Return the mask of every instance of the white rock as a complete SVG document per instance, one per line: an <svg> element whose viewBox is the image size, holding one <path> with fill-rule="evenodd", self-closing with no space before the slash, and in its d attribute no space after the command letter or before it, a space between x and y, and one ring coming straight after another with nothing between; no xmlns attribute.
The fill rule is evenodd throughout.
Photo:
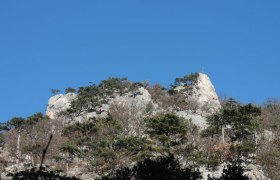
<svg viewBox="0 0 280 180"><path fill-rule="evenodd" d="M31 163L17 163L19 164L14 164L5 168L5 171L9 173L13 173L21 171L32 168L32 167Z"/></svg>
<svg viewBox="0 0 280 180"><path fill-rule="evenodd" d="M248 176L250 180L271 180L265 176L263 170L262 172L262 168L260 166L252 164L247 164L247 165L243 163L242 165L244 169L244 175ZM203 166L199 168L200 171L202 176L202 180L206 180L208 179L208 175L213 178L219 178L222 176L223 170L227 165L224 163L217 167L215 171L212 171L208 169Z"/></svg>
<svg viewBox="0 0 280 180"><path fill-rule="evenodd" d="M250 180L269 180L269 178L267 178L264 174L263 170L262 170L261 166L253 164L247 164L249 165L245 165L244 168L245 170L244 175L247 175L248 176Z"/></svg>
<svg viewBox="0 0 280 180"><path fill-rule="evenodd" d="M264 130L263 135L264 140L271 141L273 141L275 139L275 135L272 131L266 130Z"/></svg>
<svg viewBox="0 0 280 180"><path fill-rule="evenodd" d="M211 171L204 166L200 167L199 170L200 171L202 176L202 180L208 180L208 176L212 177L213 178L220 178L222 176L223 170L225 166L225 164L223 164L219 166L214 170L216 171Z"/></svg>
<svg viewBox="0 0 280 180"><path fill-rule="evenodd" d="M220 102L219 101L217 93L216 94L215 89L209 78L206 74L199 73L199 75L196 83L192 85L193 89L192 90L188 95L187 93L187 101L189 101L196 102L198 107L195 111L182 111L174 112L179 116L183 117L186 119L191 119L193 123L202 129L205 129L207 126L206 117L220 110L221 106ZM184 89L184 86L180 86L176 88L179 92L180 91Z"/></svg>
<svg viewBox="0 0 280 180"><path fill-rule="evenodd" d="M141 93L140 94L134 97L132 93L129 93L123 96L118 96L110 102L110 104L113 103L125 104L129 106L129 107L133 107L140 108L146 107L146 105L152 101L151 95L149 93L145 88L142 87L137 90Z"/></svg>
<svg viewBox="0 0 280 180"><path fill-rule="evenodd" d="M191 94L189 98L194 100L197 101L200 109L207 107L209 108L210 112L214 112L220 109L221 107L218 97L217 92L216 94L215 89L209 77L205 74L199 73L199 75L196 83L194 84L192 93Z"/></svg>
<svg viewBox="0 0 280 180"><path fill-rule="evenodd" d="M192 119L192 122L203 129L207 126L206 121L206 117L211 114L215 112L221 108L221 106L214 88L208 76L204 74L199 73L197 81L193 86L193 90L191 94L187 96L189 101L190 100L197 102L198 108L195 112L191 111L182 111L176 112L176 114L187 119ZM108 104L103 104L102 108L104 112L100 114L95 112L88 113L87 111L81 113L78 117L74 117L74 121L82 121L94 117L106 117L110 107L112 103L122 104L128 107L135 109L139 109L139 116L141 115L141 111L146 108L149 103L153 103L153 107L155 107L153 113L154 114L158 111L157 106L152 100L151 96L145 88L142 87L138 89L139 94L135 95L131 92L130 92L121 96L118 95L114 98L110 100ZM68 109L71 103L78 96L74 93L69 93L65 95L60 94L52 97L49 100L47 109L46 114L52 119L56 119L59 113ZM184 88L179 86L177 89Z"/></svg>
<svg viewBox="0 0 280 180"><path fill-rule="evenodd" d="M177 111L179 112L175 112L175 114L186 119L187 120L191 120L193 124L194 124L202 129L205 129L207 126L206 118L202 116L201 115L186 111Z"/></svg>
<svg viewBox="0 0 280 180"><path fill-rule="evenodd" d="M71 102L78 96L74 93L68 93L65 95L61 94L57 95L54 96L49 99L47 108L46 113L47 116L52 119L55 119L60 112L67 110L70 106Z"/></svg>

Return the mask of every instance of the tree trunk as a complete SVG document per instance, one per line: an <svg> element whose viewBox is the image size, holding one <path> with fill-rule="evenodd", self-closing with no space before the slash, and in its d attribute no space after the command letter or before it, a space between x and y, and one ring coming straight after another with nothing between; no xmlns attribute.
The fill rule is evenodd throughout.
<svg viewBox="0 0 280 180"><path fill-rule="evenodd" d="M66 166L66 173L68 176L69 164L67 159Z"/></svg>
<svg viewBox="0 0 280 180"><path fill-rule="evenodd" d="M34 165L34 156L32 152L31 154L31 163L33 167Z"/></svg>
<svg viewBox="0 0 280 180"><path fill-rule="evenodd" d="M255 129L254 134L255 144L257 145L258 144L258 140L257 135L258 137L257 132Z"/></svg>
<svg viewBox="0 0 280 180"><path fill-rule="evenodd" d="M196 143L195 138L196 137L192 136L193 144L194 148L196 145Z"/></svg>
<svg viewBox="0 0 280 180"><path fill-rule="evenodd" d="M20 145L21 133L19 130L18 134L17 143L16 156L17 158L16 163L19 163L21 154L20 149Z"/></svg>
<svg viewBox="0 0 280 180"><path fill-rule="evenodd" d="M225 143L225 138L224 131L224 127L222 125L222 143Z"/></svg>
<svg viewBox="0 0 280 180"><path fill-rule="evenodd" d="M66 162L66 173L68 176L69 166L69 162L70 156L68 152L66 154L67 161Z"/></svg>

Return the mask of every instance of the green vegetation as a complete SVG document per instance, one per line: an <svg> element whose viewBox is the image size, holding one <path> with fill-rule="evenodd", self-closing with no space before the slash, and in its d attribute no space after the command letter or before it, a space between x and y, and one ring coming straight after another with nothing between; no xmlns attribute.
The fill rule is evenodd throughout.
<svg viewBox="0 0 280 180"><path fill-rule="evenodd" d="M63 129L63 134L67 139L67 145L65 149L67 153L73 155L77 154L88 161L88 168L93 169L91 168L102 170L109 169L116 165L115 161L116 155L114 149L113 144L118 135L120 127L118 125L113 119L109 118L103 119L105 118L96 119L94 118L79 124L78 122ZM77 147L85 147L82 149L77 149Z"/></svg>
<svg viewBox="0 0 280 180"><path fill-rule="evenodd" d="M167 92L169 92L169 94L173 95L177 93L178 93L178 91L174 89L179 86L183 86L184 88L184 92L186 92L188 94L192 93L193 86L196 82L197 84L198 76L199 78L199 73L193 73L189 74L184 76L185 77L180 77L176 78L173 84L171 84L171 89Z"/></svg>
<svg viewBox="0 0 280 180"><path fill-rule="evenodd" d="M4 123L0 123L0 148L2 148L4 146L5 142L4 133L8 130L9 130L6 124Z"/></svg>
<svg viewBox="0 0 280 180"><path fill-rule="evenodd" d="M189 179L196 180L201 179L201 176L199 171L197 170L193 170L189 168L182 168L178 160L171 154L167 156L159 157L159 158L152 160L154 159L145 159L141 161L140 161L132 168L124 167L120 169L115 170L114 172L109 175L102 177L102 180L119 180L123 179L128 180L136 179L143 180L153 180L157 179L166 180L176 180Z"/></svg>
<svg viewBox="0 0 280 180"><path fill-rule="evenodd" d="M176 78L174 83L173 86L181 86L179 85L189 86L195 84L197 81L197 79L199 75L199 73L192 73L188 75L183 76L185 77L180 78Z"/></svg>
<svg viewBox="0 0 280 180"><path fill-rule="evenodd" d="M250 180L248 179L250 178L243 174L244 172L244 171L241 165L241 161L240 160L236 160L236 161L231 162L231 164L227 165L227 169L226 167L223 171L222 177L218 179L225 180Z"/></svg>
<svg viewBox="0 0 280 180"><path fill-rule="evenodd" d="M145 120L147 128L146 132L153 138L154 138L161 142L163 146L169 147L183 143L186 138L185 135L186 135L187 127L184 119L177 116L173 114L159 114L153 117L149 118Z"/></svg>
<svg viewBox="0 0 280 180"><path fill-rule="evenodd" d="M201 179L200 172L194 168L204 166L210 170L214 170L222 163L230 164L224 169L221 179L247 179L243 174L243 169L238 161L241 157L245 160L249 159L262 165L268 176L278 180L280 176L278 170L280 166L280 141L278 137L280 130L280 101L268 101L262 108L249 104L243 105L230 97L222 102L222 109L207 118L208 127L202 130L193 124L191 119L185 119L176 115L176 111L197 111L197 103L188 101L187 97L192 90L192 85L196 83L199 74L195 73L177 79L170 90L163 87L158 84L146 87L144 83L133 83L124 78L111 78L102 81L97 85L91 83L88 87L81 87L77 90L72 88L65 89L65 93L77 93L77 98L71 103L71 107L55 120L50 119L41 113L36 113L26 118L17 117L13 118L5 124L0 125L0 147L5 146L9 151L9 155L18 162L29 162L33 165L39 164L45 151L47 164L67 173L72 167L82 167L81 172L94 172L104 179ZM118 96L124 95L134 99L140 94L139 87L145 87L151 95L152 101L142 107L138 107L134 104L127 104L119 102L112 102L106 114L102 112L102 106ZM61 121L65 117L78 116L82 113L95 112L102 115L95 118L86 118L79 121ZM44 150L51 135L53 138L47 151ZM1 169L5 167L5 160L0 157ZM174 89L179 86L183 87L179 91ZM253 158L252 154L257 154L257 158ZM264 140L269 136L270 140ZM265 134L265 130L270 130Z"/></svg>
<svg viewBox="0 0 280 180"><path fill-rule="evenodd" d="M127 137L122 136L118 136L113 143L114 150L122 152L124 152L133 156L136 155L140 158L143 154L143 152L147 152L147 151L151 150L152 147L150 146L152 145L150 141L145 138L137 137L133 136ZM138 153L141 152L140 154Z"/></svg>
<svg viewBox="0 0 280 180"><path fill-rule="evenodd" d="M71 147L84 147L79 151L79 156L87 161L89 165L88 168L103 172L104 173L112 170L120 163L123 165L127 165L134 161L146 158L150 158L165 154L170 152L169 146L175 151L177 146L184 143L186 139L187 128L185 120L173 114L159 114L145 120L146 124L146 131L150 136L150 138L146 137L141 137L130 135L125 135L123 129L122 125L111 116L107 118L94 118L82 123L78 122L64 128L62 132L67 139L67 144L71 144L63 153L74 154L69 150L76 152L77 149Z"/></svg>
<svg viewBox="0 0 280 180"><path fill-rule="evenodd" d="M260 123L261 108L255 106L251 104L241 105L231 104L231 102L227 102L221 111L208 117L207 121L209 126L202 132L202 136L205 137L218 135L222 139L222 143L226 143L225 138L230 143L237 142L235 148L231 148L236 150L241 154L245 155L254 152L256 149L256 145L254 140L256 131Z"/></svg>
<svg viewBox="0 0 280 180"><path fill-rule="evenodd" d="M7 124L10 130L12 128L18 129L21 129L25 121L25 119L20 117L16 117L12 118L10 121L9 120Z"/></svg>
<svg viewBox="0 0 280 180"><path fill-rule="evenodd" d="M61 91L58 89L51 89L51 93L54 95L59 94Z"/></svg>
<svg viewBox="0 0 280 180"><path fill-rule="evenodd" d="M40 162L43 149L47 140L47 137L51 134L52 124L48 118L41 113L36 113L26 118L15 117L2 126L4 129L4 133L3 137L6 148L7 147L14 150L9 153L16 158L16 163L23 161L23 156L28 155L31 164L34 165ZM55 148L51 150L55 151Z"/></svg>
<svg viewBox="0 0 280 180"><path fill-rule="evenodd" d="M75 177L68 177L64 175L64 176L60 174L60 173L56 171L52 171L47 169L43 167L43 168L38 169L34 168L28 169L29 170L24 170L19 172L13 173L7 175L13 179L18 180L26 180L28 179L33 180L44 179L48 180L55 179L72 180L79 180L79 178Z"/></svg>
<svg viewBox="0 0 280 180"><path fill-rule="evenodd" d="M117 95L122 95L126 93L131 92L132 94L131 96L135 97L141 93L137 90L144 85L141 83L133 83L127 80L127 78L108 78L107 80L103 80L99 85L91 84L90 86L84 87L80 87L78 91L78 98L74 101L71 103L71 107L68 109L68 113L77 113L79 114L84 111L89 112L93 112L102 113L101 109L103 104L107 104L109 100L113 98Z"/></svg>
<svg viewBox="0 0 280 180"><path fill-rule="evenodd" d="M39 113L36 113L32 115L27 118L25 123L29 125L31 125L43 120L44 120L45 117L44 116L42 113L38 112Z"/></svg>
<svg viewBox="0 0 280 180"><path fill-rule="evenodd" d="M68 93L76 93L76 89L74 88L66 88L65 91L66 95Z"/></svg>
<svg viewBox="0 0 280 180"><path fill-rule="evenodd" d="M258 132L261 136L261 137L258 142L258 146L256 151L258 164L259 163L260 164L266 173L266 175L272 179L279 179L280 175L280 141L279 137L280 129L280 101L275 99L268 99L264 104L262 108L262 113L261 117L263 120L260 125Z"/></svg>

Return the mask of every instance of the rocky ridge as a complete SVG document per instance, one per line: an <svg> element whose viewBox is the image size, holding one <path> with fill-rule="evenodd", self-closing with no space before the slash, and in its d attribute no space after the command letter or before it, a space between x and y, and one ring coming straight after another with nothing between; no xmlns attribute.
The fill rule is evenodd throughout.
<svg viewBox="0 0 280 180"><path fill-rule="evenodd" d="M209 77L205 74L199 73L196 82L193 84L190 92L186 93L186 100L189 101L194 102L196 109L194 110L172 110L179 116L183 117L192 121L196 125L202 129L207 128L206 117L218 111L221 107L218 96L212 83ZM140 116L144 115L141 112L146 108L149 103L153 105L153 113L159 112L163 111L159 107L153 100L147 89L142 87L137 90L141 93L134 98L130 92L122 96L118 95L114 98L110 100L108 104L103 104L102 107L104 112L102 114L103 116L107 114L112 104L116 104L126 106L130 108L136 108ZM46 114L53 119L57 117L60 112L67 110L70 106L71 102L76 98L77 98L75 94L72 93L64 95L60 94L50 98L48 105ZM260 166L258 166L248 163L250 164L243 164L245 170L245 174L252 180L267 180ZM209 175L214 178L218 178L221 176L223 168L227 165L224 164L217 167L215 171L210 171L204 167L200 167L199 169L202 174L204 180L206 180ZM97 117L101 115L94 112L90 113L84 113L79 117L75 117L76 120L79 121L93 117ZM183 84L175 88L178 91L184 91L184 86ZM84 175L80 177L88 177Z"/></svg>
<svg viewBox="0 0 280 180"><path fill-rule="evenodd" d="M205 74L199 73L196 83L192 86L192 90L187 98L187 100L191 101L195 103L197 107L195 111L191 110L183 111L177 111L176 114L185 118L186 119L191 119L193 123L203 129L207 127L206 121L206 117L218 111L221 107L221 105L219 101L218 96L212 83L209 77ZM176 90L180 91L185 88L184 87L183 85L176 88L178 89Z"/></svg>
<svg viewBox="0 0 280 180"><path fill-rule="evenodd" d="M218 111L221 107L218 96L212 83L209 77L205 74L199 73L199 75L196 82L193 86L192 92L188 95L186 95L186 100L194 102L197 106L196 111L190 110L179 110L175 111L176 114L185 118L186 119L191 119L193 123L203 129L206 127L206 117ZM115 103L124 105L131 108L133 107L137 109L143 109L150 103L153 105L153 113L163 111L159 109L157 104L153 102L153 100L147 89L141 87L138 89L139 93L136 97L133 97L131 93L124 94L123 96L118 95L114 98L110 100L108 104L102 104L102 109L103 113L99 114L95 112L90 112L92 113L85 112L74 118L76 121L80 121L93 117L106 116L106 114L109 110L110 106ZM61 94L54 96L49 99L47 108L46 113L51 119L57 118L60 113L66 110L70 107L72 101L76 99L78 96L74 93L69 93L65 95ZM176 88L176 90L181 91L184 87L183 85Z"/></svg>
<svg viewBox="0 0 280 180"><path fill-rule="evenodd" d="M59 94L54 96L49 99L46 114L50 119L59 121L74 122L78 121L81 122L90 118L97 117L106 117L111 109L116 105L120 106L127 110L127 112L131 112L135 113L135 118L140 119L145 116L154 114L165 111L153 100L153 98L146 87L139 87L137 90L137 95L134 95L132 91L121 95L117 94L106 103L102 104L100 108L100 112L87 112L85 111L69 119L61 114L71 107L71 103L78 98L76 93ZM179 109L172 107L168 109L173 112L179 116L183 117L187 120L190 120L201 129L207 128L206 117L220 110L221 105L214 87L209 77L205 74L199 73L195 82L192 86L190 91L185 91L185 85L183 84L175 88L176 91L185 93L185 101L192 102L195 108L191 109ZM249 163L243 165L245 172L251 180L267 180L260 166ZM214 172L203 166L199 168L204 180L206 180L209 174L211 177L220 178L222 171L226 164L219 165ZM81 174L79 172L81 167L73 167L69 169L70 176L79 174L80 179L88 179L89 177L93 177L94 174ZM10 166L6 168L7 172L14 172L18 169L24 169L25 167L23 163ZM130 124L132 129L140 124L134 124ZM150 110L149 114L147 114L147 106Z"/></svg>

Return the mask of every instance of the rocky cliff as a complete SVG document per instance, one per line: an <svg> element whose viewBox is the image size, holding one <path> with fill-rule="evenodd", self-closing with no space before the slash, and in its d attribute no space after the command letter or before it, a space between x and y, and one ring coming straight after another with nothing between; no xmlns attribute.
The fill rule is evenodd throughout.
<svg viewBox="0 0 280 180"><path fill-rule="evenodd" d="M207 126L206 121L206 117L218 111L221 107L218 97L218 96L212 83L209 77L205 74L199 73L197 78L194 84L192 84L191 90L187 93L186 98L187 96L187 101L191 101L196 107L192 109L183 111L177 111L176 114L185 118L186 119L191 119L193 123L197 125L203 129ZM185 90L184 89L184 85L182 85L175 88L179 91Z"/></svg>
<svg viewBox="0 0 280 180"><path fill-rule="evenodd" d="M189 98L190 99L197 102L200 109L207 108L209 108L206 110L210 113L211 113L215 112L221 108L220 102L219 101L218 96L212 83L210 80L210 78L205 74L199 73L199 75L196 82L193 87L193 89Z"/></svg>
<svg viewBox="0 0 280 180"><path fill-rule="evenodd" d="M211 139L202 137L203 131L209 129L206 119L218 111L223 110L214 87L210 79L206 74L194 73L175 80L174 86L168 90L160 86L149 86L142 83L134 83L122 78L111 78L103 81L98 85L92 85L80 88L78 93L59 94L49 98L45 120L40 121L34 115L24 128L27 128L20 134L16 131L11 131L10 135L11 143L5 147L0 156L12 165L4 168L5 174L33 168L39 162L41 150L46 144L46 137L54 135L54 141L51 145L47 163L51 164L51 169L63 168L67 175L75 176L81 179L95 179L92 177L100 177L99 170L116 168L120 163L130 167L141 157L151 157L155 158L171 152L179 159L182 165L187 165L189 159L193 158L192 163L197 163L203 180L207 180L209 175L214 178L220 178L229 163L231 147L237 148L241 142L221 142L219 135ZM266 180L262 167L251 162L251 158L241 165L245 173L251 180ZM160 128L150 134L151 127L156 128L162 125L164 131L174 129L175 134L162 132ZM18 155L14 153L18 147L22 147L21 163L15 163ZM147 119L155 118L153 123L159 123L156 127L151 124L147 126ZM24 143L16 146L19 136ZM80 151L84 153L82 159L79 155ZM160 122L161 118L168 121ZM177 131L185 135L177 134ZM215 168L211 168L214 163ZM91 172L87 169L91 167Z"/></svg>
<svg viewBox="0 0 280 180"><path fill-rule="evenodd" d="M46 111L46 115L50 118L53 119L57 118L58 114L63 111L68 110L66 109L70 108L71 102L78 96L74 93L68 93L65 95L61 94L57 95L54 96L49 99L48 104Z"/></svg>
<svg viewBox="0 0 280 180"><path fill-rule="evenodd" d="M211 114L217 112L221 107L218 96L212 83L209 77L205 74L199 73L197 79L193 85L192 84L191 92L185 93L185 100L188 102L192 102L196 107L189 109L173 111L178 115L183 117L186 119L191 119L193 123L202 128L206 128L206 117ZM111 98L107 104L102 104L102 111L101 115L95 112L87 113L89 112L84 112L73 118L78 121L82 121L83 119L87 119L92 117L103 116L108 112L112 104L121 104L131 109L132 107L143 111L149 103L152 105L154 113L157 112L163 111L153 100L147 89L141 86L138 90L138 95L134 97L131 92L121 95L117 94L114 98ZM62 112L70 108L71 102L77 98L77 95L73 93L69 93L65 95L61 94L53 96L49 99L47 108L46 113L51 119L55 119ZM182 91L184 88L184 84L175 88L178 91ZM171 109L174 107L170 107Z"/></svg>

